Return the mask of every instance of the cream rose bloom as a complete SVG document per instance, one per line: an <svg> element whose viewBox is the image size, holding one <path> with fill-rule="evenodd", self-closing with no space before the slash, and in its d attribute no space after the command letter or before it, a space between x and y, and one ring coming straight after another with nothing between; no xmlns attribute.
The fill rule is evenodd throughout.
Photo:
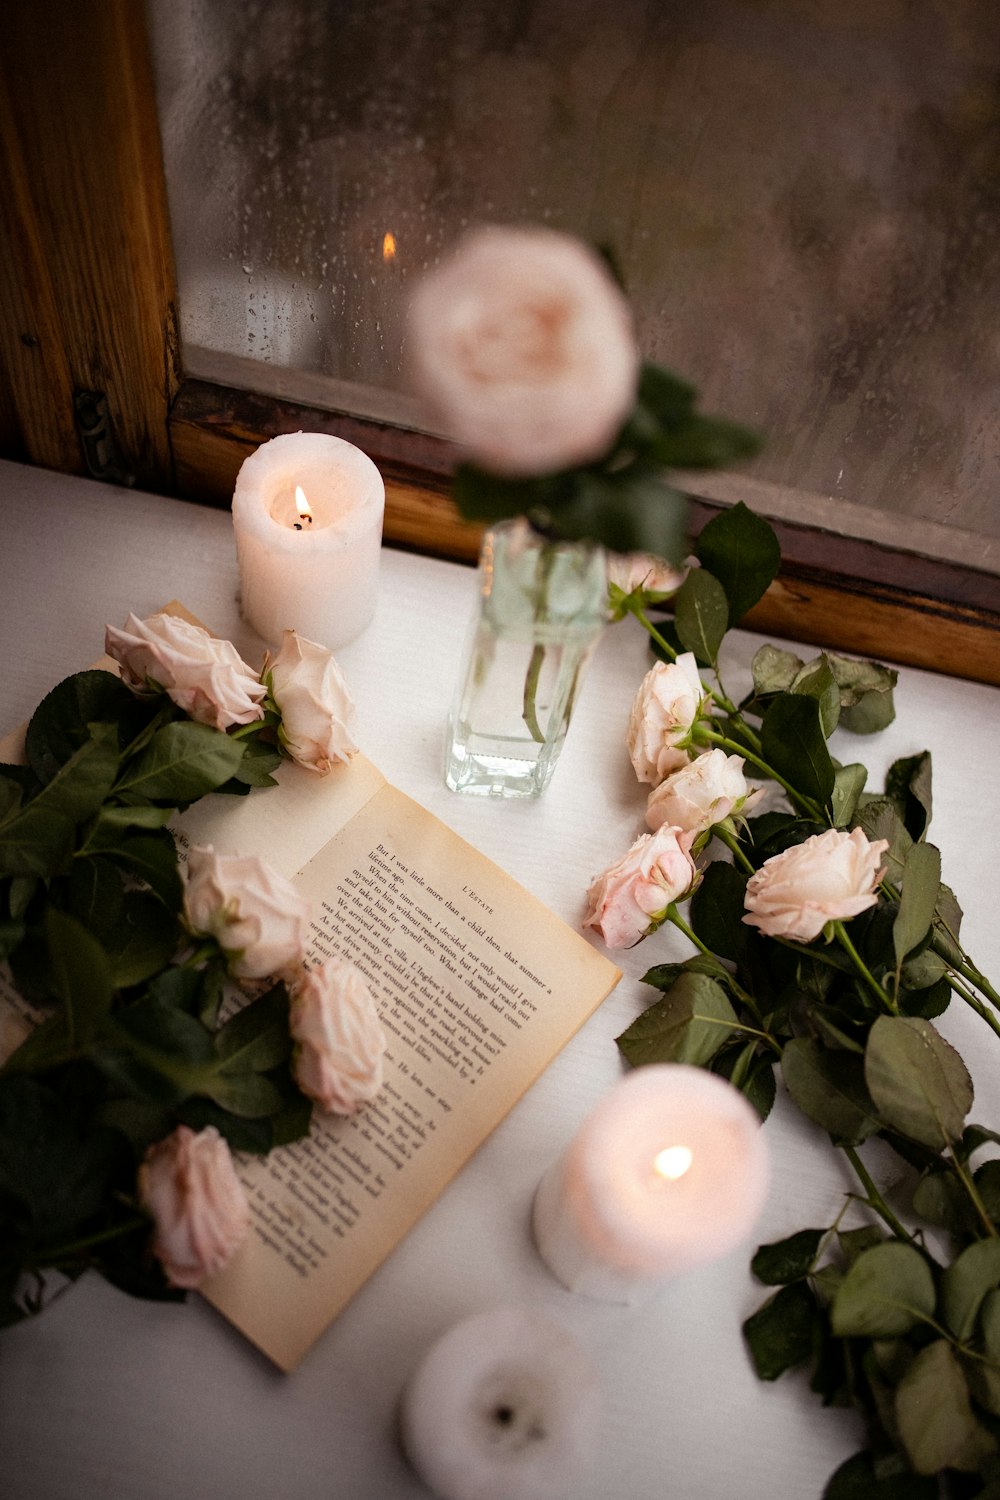
<svg viewBox="0 0 1000 1500"><path fill-rule="evenodd" d="M355 709L345 679L332 654L324 647L301 637L293 630L285 630L278 655L265 666L263 675L270 685L271 693L282 719L278 732L280 742L290 757L301 766L322 775L328 773L336 762L348 762L358 751L353 735Z"/></svg>
<svg viewBox="0 0 1000 1500"><path fill-rule="evenodd" d="M674 568L670 563L654 555L645 553L612 553L607 556L608 581L628 595L641 586L645 591L666 596L678 591L686 576L686 571Z"/></svg>
<svg viewBox="0 0 1000 1500"><path fill-rule="evenodd" d="M224 1267L249 1231L250 1217L246 1196L236 1173L227 1143L213 1126L196 1133L182 1125L169 1136L150 1148L139 1170L138 1191L140 1201L155 1223L153 1249L171 1285L189 1290Z"/></svg>
<svg viewBox="0 0 1000 1500"><path fill-rule="evenodd" d="M760 789L751 790L743 773L744 759L716 748L701 755L671 774L650 793L646 811L646 823L653 832L665 823L697 834L724 820L732 814L742 812L760 796Z"/></svg>
<svg viewBox="0 0 1000 1500"><path fill-rule="evenodd" d="M689 761L690 755L682 746L699 714L703 695L694 653L687 652L680 655L675 663L657 662L644 677L632 706L626 740L629 755L638 780L655 785Z"/></svg>
<svg viewBox="0 0 1000 1500"><path fill-rule="evenodd" d="M661 923L669 905L690 893L697 881L697 871L689 851L695 835L664 825L654 833L640 836L624 857L595 879L586 894L591 907L582 926L595 928L608 948L631 947Z"/></svg>
<svg viewBox="0 0 1000 1500"><path fill-rule="evenodd" d="M347 1115L376 1096L383 1083L383 1056L387 1043L373 998L359 970L346 959L330 959L316 970L308 971L292 986L289 1025L295 1046L293 1068L298 1086L326 1112Z"/></svg>
<svg viewBox="0 0 1000 1500"><path fill-rule="evenodd" d="M229 642L217 639L202 628L183 619L161 613L142 620L130 613L122 630L106 626L105 651L121 665L123 681L136 691L148 691L151 685L166 692L173 702L194 720L220 730L256 721L264 717L262 702L267 690Z"/></svg>
<svg viewBox="0 0 1000 1500"><path fill-rule="evenodd" d="M759 929L764 935L807 943L818 937L828 921L849 919L877 903L876 887L884 874L880 860L889 843L885 840L870 842L860 828L847 831L832 829L811 837L767 860L746 884L744 922Z"/></svg>
<svg viewBox="0 0 1000 1500"><path fill-rule="evenodd" d="M184 906L187 924L192 933L214 937L227 956L230 973L237 978L262 978L289 974L302 960L308 938L310 906L285 876L255 855L217 855L211 846L191 846L186 867Z"/></svg>
<svg viewBox="0 0 1000 1500"><path fill-rule="evenodd" d="M471 231L449 258L417 284L409 309L409 341L415 383L448 431L486 469L509 476L543 474L595 459L608 447L635 400L639 362L628 302L598 255L577 239L547 228L491 227Z"/></svg>

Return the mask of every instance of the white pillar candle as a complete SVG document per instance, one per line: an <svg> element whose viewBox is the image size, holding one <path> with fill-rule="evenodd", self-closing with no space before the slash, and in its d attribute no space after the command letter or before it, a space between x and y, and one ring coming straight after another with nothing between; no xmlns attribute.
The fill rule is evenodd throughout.
<svg viewBox="0 0 1000 1500"><path fill-rule="evenodd" d="M533 1311L509 1308L477 1314L452 1327L428 1352L403 1393L400 1417L402 1442L407 1456L427 1486L443 1500L557 1500L577 1494L597 1446L600 1391L596 1373L587 1353L565 1330Z"/></svg>
<svg viewBox="0 0 1000 1500"><path fill-rule="evenodd" d="M557 1279L570 1289L612 1302L632 1302L664 1279L725 1254L750 1234L765 1200L769 1176L767 1154L759 1116L734 1086L717 1076L686 1065L650 1065L626 1076L595 1108L565 1152L541 1181L534 1202L533 1229L539 1253Z"/></svg>
<svg viewBox="0 0 1000 1500"><path fill-rule="evenodd" d="M260 446L241 466L234 493L233 510L243 618L269 643L279 645L285 628L335 650L353 640L370 623L376 603L385 489L377 468L364 453L339 437L301 432L278 436Z"/></svg>

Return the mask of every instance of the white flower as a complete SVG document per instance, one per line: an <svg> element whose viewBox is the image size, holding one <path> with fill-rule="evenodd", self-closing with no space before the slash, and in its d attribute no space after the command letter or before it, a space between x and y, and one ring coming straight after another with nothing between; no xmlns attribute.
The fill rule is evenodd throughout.
<svg viewBox="0 0 1000 1500"><path fill-rule="evenodd" d="M282 717L278 732L280 741L291 758L302 767L325 775L336 762L348 762L358 751L353 737L354 705L342 673L332 655L325 647L301 637L293 630L285 630L278 656L265 666L263 676L269 681L272 696Z"/></svg>
<svg viewBox="0 0 1000 1500"><path fill-rule="evenodd" d="M152 687L165 691L175 704L196 721L221 730L263 719L266 689L230 643L211 636L206 630L181 618L161 613L142 621L130 613L122 630L106 626L105 651L121 664L123 681L134 690L147 691Z"/></svg>
<svg viewBox="0 0 1000 1500"><path fill-rule="evenodd" d="M697 872L690 851L694 835L664 825L654 834L641 835L622 858L594 880L587 892L590 908L582 926L595 928L608 948L631 947L661 923L670 904L689 895L697 880Z"/></svg>
<svg viewBox="0 0 1000 1500"><path fill-rule="evenodd" d="M182 1125L169 1136L150 1148L139 1170L138 1193L140 1201L155 1220L153 1251L161 1262L170 1285L181 1288L195 1288L206 1277L222 1269L243 1240L249 1228L250 1218L246 1197L235 1170L227 1143L213 1126L196 1133Z"/></svg>
<svg viewBox="0 0 1000 1500"><path fill-rule="evenodd" d="M684 744L700 711L703 693L693 652L681 654L673 664L657 662L644 677L632 706L626 740L630 758L638 780L655 785L671 772L686 764L691 759Z"/></svg>
<svg viewBox="0 0 1000 1500"><path fill-rule="evenodd" d="M646 811L646 824L654 831L665 823L695 833L700 833L735 813L741 812L759 796L759 789L751 791L743 773L744 759L716 748L701 755L671 774L650 793Z"/></svg>
<svg viewBox="0 0 1000 1500"><path fill-rule="evenodd" d="M888 840L869 841L861 829L855 828L848 832L831 828L770 858L751 877L746 887L744 923L757 927L764 935L807 943L818 937L828 921L849 919L877 903L876 889L882 877L881 856L888 847Z"/></svg>
<svg viewBox="0 0 1000 1500"><path fill-rule="evenodd" d="M629 594L640 587L647 592L665 597L678 591L686 576L686 570L676 569L668 562L652 554L636 553L608 553L607 558L608 581L622 590L623 594Z"/></svg>
<svg viewBox="0 0 1000 1500"><path fill-rule="evenodd" d="M532 227L485 227L470 232L447 261L421 281L411 300L409 341L415 381L449 432L485 469L511 476L547 473L595 459L607 448L634 402L639 362L627 300L597 254L579 241L551 229Z"/></svg>
<svg viewBox="0 0 1000 1500"><path fill-rule="evenodd" d="M291 988L290 1033L296 1044L293 1067L300 1089L326 1112L347 1115L375 1097L381 1087L386 1039L372 996L359 970L347 960L332 959L316 970L304 973Z"/></svg>
<svg viewBox="0 0 1000 1500"><path fill-rule="evenodd" d="M217 855L211 847L191 846L187 863L184 899L186 921L191 932L214 937L228 957L230 974L238 978L262 978L287 974L302 961L307 942L310 906L285 876L255 855Z"/></svg>

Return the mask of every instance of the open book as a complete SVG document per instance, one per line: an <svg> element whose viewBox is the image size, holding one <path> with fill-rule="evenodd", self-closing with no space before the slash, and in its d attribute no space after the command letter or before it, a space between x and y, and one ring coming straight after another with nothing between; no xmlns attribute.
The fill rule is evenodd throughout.
<svg viewBox="0 0 1000 1500"><path fill-rule="evenodd" d="M337 954L354 962L370 984L388 1040L384 1085L377 1098L348 1119L314 1113L309 1136L264 1158L239 1157L237 1163L252 1209L252 1232L226 1270L201 1287L208 1299L281 1368L290 1371L618 981L618 969L506 874L387 780L361 755L323 779L288 763L278 771L279 786L239 799L207 796L178 819L178 840L213 845L218 852L257 852L288 874L313 905L310 961ZM0 992L0 1039L8 1052L29 1024L15 1012L15 997Z"/></svg>

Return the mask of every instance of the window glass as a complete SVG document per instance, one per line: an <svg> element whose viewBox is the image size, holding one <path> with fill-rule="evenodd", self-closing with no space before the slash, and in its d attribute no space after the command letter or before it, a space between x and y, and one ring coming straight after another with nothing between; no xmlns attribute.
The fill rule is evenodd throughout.
<svg viewBox="0 0 1000 1500"><path fill-rule="evenodd" d="M997 400L1000 279L1000 52L994 0L535 0L151 0L150 15L188 370L363 413L412 420L403 377L406 286L476 221L543 221L613 247L632 295L644 352L695 381L707 407L763 428L769 441L752 472L775 484L1000 535L1000 405Z"/></svg>

